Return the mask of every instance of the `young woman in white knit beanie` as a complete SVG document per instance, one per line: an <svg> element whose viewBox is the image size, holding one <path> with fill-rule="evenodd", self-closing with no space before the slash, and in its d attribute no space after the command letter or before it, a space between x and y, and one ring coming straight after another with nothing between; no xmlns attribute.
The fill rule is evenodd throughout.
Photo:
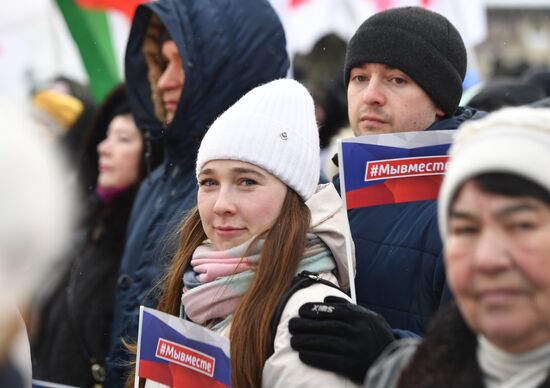
<svg viewBox="0 0 550 388"><path fill-rule="evenodd" d="M444 238L446 274L456 302L445 309L435 318L421 343L399 342L370 369L365 387L515 387L530 388L550 386L550 176L550 110L520 107L504 109L493 113L480 120L467 122L460 128L450 152L450 163L441 188L438 205L439 227Z"/></svg>
<svg viewBox="0 0 550 388"><path fill-rule="evenodd" d="M349 231L341 199L332 184L319 185L319 141L312 97L302 85L293 80L281 79L257 87L245 95L214 122L202 141L197 157L196 172L198 184L197 206L186 218L181 226L179 248L162 284L164 288L158 309L198 323L229 337L231 345L231 381L233 387L276 387L305 386L314 382L316 387L356 386L351 382L332 373L305 366L291 347L287 321L297 316L299 307L305 302L322 302L329 294L350 300L344 292L323 282L319 282L295 292L285 304L282 300L299 272L308 271L348 292L349 288L345 235ZM282 305L282 315L276 313Z"/></svg>

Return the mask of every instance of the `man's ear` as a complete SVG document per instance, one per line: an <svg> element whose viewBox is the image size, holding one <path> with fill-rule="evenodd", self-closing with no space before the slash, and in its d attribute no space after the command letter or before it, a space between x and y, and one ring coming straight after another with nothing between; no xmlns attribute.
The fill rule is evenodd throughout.
<svg viewBox="0 0 550 388"><path fill-rule="evenodd" d="M443 110L436 106L436 116L438 119L443 117L445 116L445 112Z"/></svg>

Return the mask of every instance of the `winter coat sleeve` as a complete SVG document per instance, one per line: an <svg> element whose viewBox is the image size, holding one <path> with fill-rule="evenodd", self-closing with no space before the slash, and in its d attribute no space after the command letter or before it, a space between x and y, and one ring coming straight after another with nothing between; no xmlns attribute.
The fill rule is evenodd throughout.
<svg viewBox="0 0 550 388"><path fill-rule="evenodd" d="M291 387L296 388L305 387L326 388L340 387L344 388L358 387L355 383L334 373L309 366L300 361L298 353L291 348L290 341L291 335L288 328L289 319L299 316L298 310L305 302L322 302L326 296L333 295L349 299L348 296L334 288L321 284L316 284L298 291L291 297L283 311L277 330L274 345L274 352L266 361L263 371L262 386L272 388L286 388ZM328 280L335 282L334 278Z"/></svg>

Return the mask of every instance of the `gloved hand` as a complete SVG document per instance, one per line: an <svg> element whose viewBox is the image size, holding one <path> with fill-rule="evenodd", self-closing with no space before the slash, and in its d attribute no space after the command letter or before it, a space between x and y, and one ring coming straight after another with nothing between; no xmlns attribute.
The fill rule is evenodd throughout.
<svg viewBox="0 0 550 388"><path fill-rule="evenodd" d="M363 383L368 369L388 344L395 339L389 326L383 317L363 307L353 304L345 299L334 296L327 296L323 303L306 303L300 307L299 312L300 318L294 318L289 321L292 348L298 352L300 360L309 365L317 368L331 371L348 378L357 383Z"/></svg>

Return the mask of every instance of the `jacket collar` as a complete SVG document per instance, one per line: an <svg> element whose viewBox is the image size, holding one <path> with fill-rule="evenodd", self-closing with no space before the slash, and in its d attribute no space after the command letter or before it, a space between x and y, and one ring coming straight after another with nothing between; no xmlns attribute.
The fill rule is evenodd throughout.
<svg viewBox="0 0 550 388"><path fill-rule="evenodd" d="M355 250L350 231L345 210L341 199L336 189L332 183L328 183L319 185L316 192L306 203L311 213L311 224L309 232L316 235L328 246L332 253L336 262L338 274L338 281L341 288L345 291L349 291L350 283L349 278L345 239L346 235L351 244L351 254L353 266L353 272L355 275Z"/></svg>

